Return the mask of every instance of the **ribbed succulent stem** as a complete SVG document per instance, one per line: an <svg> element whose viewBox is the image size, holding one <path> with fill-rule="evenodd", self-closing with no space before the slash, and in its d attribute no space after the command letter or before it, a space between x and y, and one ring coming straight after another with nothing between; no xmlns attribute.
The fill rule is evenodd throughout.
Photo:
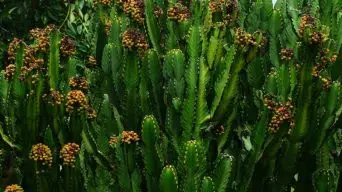
<svg viewBox="0 0 342 192"><path fill-rule="evenodd" d="M176 169L172 165L168 165L163 168L160 178L160 191L163 192L178 192L178 181Z"/></svg>
<svg viewBox="0 0 342 192"><path fill-rule="evenodd" d="M145 9L146 21L147 27L149 34L149 36L153 45L153 46L158 54L159 56L161 53L160 40L161 34L158 23L157 24L156 18L154 14L155 6L156 3L152 0L144 0Z"/></svg>
<svg viewBox="0 0 342 192"><path fill-rule="evenodd" d="M229 108L228 107L232 100L235 96L237 92L239 81L239 73L242 69L244 67L245 61L243 57L244 56L239 56L235 64L233 64L232 73L229 81L224 90L222 98L218 107L214 114L214 118L213 116L214 121L221 121L225 116Z"/></svg>
<svg viewBox="0 0 342 192"><path fill-rule="evenodd" d="M138 76L139 78L138 71L138 64L139 66L138 58L136 54L132 52L130 52L127 56L126 66L124 79L126 86L126 93L127 95L125 108L126 112L125 116L126 118L127 125L130 129L135 130L137 129L139 117L138 114L138 89L137 91L138 85Z"/></svg>
<svg viewBox="0 0 342 192"><path fill-rule="evenodd" d="M204 177L202 181L202 185L201 189L202 187L201 191L204 192L215 192L215 185L212 178L208 177Z"/></svg>
<svg viewBox="0 0 342 192"><path fill-rule="evenodd" d="M201 184L200 178L202 177L205 167L204 167L206 160L203 153L204 151L203 147L201 142L194 140L193 140L186 142L186 143L184 147L185 149L183 156L182 154L180 161L182 162L182 169L184 170L183 185L182 187L185 192L198 191L200 188L200 182Z"/></svg>
<svg viewBox="0 0 342 192"><path fill-rule="evenodd" d="M160 60L158 56L158 52L154 50L150 50L147 54L148 64L148 76L150 80L152 87L153 98L156 107L155 112L160 122L160 124L165 124L163 123L164 115L164 108L162 104L161 106L162 101L161 99L163 94L162 89L162 70Z"/></svg>
<svg viewBox="0 0 342 192"><path fill-rule="evenodd" d="M317 47L312 47L312 49L309 53L307 49L304 52L303 65L299 75L299 83L301 86L299 90L299 96L297 104L298 112L297 110L295 119L296 125L293 131L291 138L296 141L300 140L302 138L307 134L308 130L309 121L310 115L310 105L312 101L311 99L312 95L312 74L314 62L315 57L312 55L316 55L317 51L316 52Z"/></svg>
<svg viewBox="0 0 342 192"><path fill-rule="evenodd" d="M142 124L142 139L144 143L143 153L144 157L144 161L146 170L146 175L148 184L147 188L148 186L149 191L153 192L154 191L158 191L159 183L158 184L160 173L161 173L162 163L158 155L158 150L160 150L159 142L160 140L159 135L160 137L160 132L159 128L158 123L154 117L152 116L146 116L143 121Z"/></svg>
<svg viewBox="0 0 342 192"><path fill-rule="evenodd" d="M51 190L48 188L52 187L48 185L47 174L41 173L37 174L36 175L36 182L37 192L43 192Z"/></svg>
<svg viewBox="0 0 342 192"><path fill-rule="evenodd" d="M58 87L59 81L59 64L60 60L59 53L59 34L56 30L55 32L52 32L50 38L50 43L49 62L48 69L49 73L49 77L50 81L49 80L50 88L55 89Z"/></svg>
<svg viewBox="0 0 342 192"><path fill-rule="evenodd" d="M65 185L64 184L65 190L67 192L72 192L79 191L82 189L80 188L79 187L79 180L77 180L78 176L77 171L75 167L65 166L63 166L64 175L64 179Z"/></svg>
<svg viewBox="0 0 342 192"><path fill-rule="evenodd" d="M297 143L287 142L285 148L284 155L278 164L278 169L276 176L278 180L274 186L273 190L282 190L286 189L289 190L291 186L291 182L294 180L294 176L297 170L296 169L296 165L298 158L299 153L300 151L300 147Z"/></svg>
<svg viewBox="0 0 342 192"><path fill-rule="evenodd" d="M256 125L254 133L252 136L252 139L255 146L254 147L253 151L251 151L243 162L239 162L238 174L236 179L238 183L237 189L236 191L240 192L244 192L248 191L254 172L256 164L257 164L264 150L264 146L263 145L266 139L266 131L265 126L267 125L266 121L268 116L268 113L266 109L265 109L260 118L260 119Z"/></svg>
<svg viewBox="0 0 342 192"><path fill-rule="evenodd" d="M333 83L327 95L325 103L326 103L326 112L322 118L319 124L318 129L313 132L312 134L310 150L314 153L318 151L326 140L327 139L326 135L329 129L333 123L335 118L335 107L338 102L341 92L340 84L338 83Z"/></svg>

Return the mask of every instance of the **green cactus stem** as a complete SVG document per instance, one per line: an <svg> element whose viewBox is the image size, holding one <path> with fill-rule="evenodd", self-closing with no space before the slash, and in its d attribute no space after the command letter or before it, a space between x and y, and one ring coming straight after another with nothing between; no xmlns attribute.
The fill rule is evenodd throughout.
<svg viewBox="0 0 342 192"><path fill-rule="evenodd" d="M168 165L164 167L160 176L160 191L163 192L178 192L179 188L178 187L178 182L177 173L175 167L171 165Z"/></svg>
<svg viewBox="0 0 342 192"><path fill-rule="evenodd" d="M160 132L159 128L158 123L154 117L152 116L145 116L145 117L142 123L142 140L144 144L143 150L144 160L146 171L146 176L148 188L149 191L158 191L159 183L158 185L159 178L163 164L163 163L159 157L160 153L160 148L159 144L160 138Z"/></svg>

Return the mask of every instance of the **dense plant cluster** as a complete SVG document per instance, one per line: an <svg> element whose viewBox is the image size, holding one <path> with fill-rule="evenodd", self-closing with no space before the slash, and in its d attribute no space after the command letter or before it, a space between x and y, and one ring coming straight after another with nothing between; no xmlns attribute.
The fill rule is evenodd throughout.
<svg viewBox="0 0 342 192"><path fill-rule="evenodd" d="M61 4L67 8L64 16L53 24L32 26L22 38L13 37L6 47L0 81L0 185L4 192L40 191L55 191L76 192L80 191L169 192L211 192L318 191L342 191L342 155L341 86L342 4L341 0L278 0L274 7L271 0L101 0L62 0Z"/></svg>

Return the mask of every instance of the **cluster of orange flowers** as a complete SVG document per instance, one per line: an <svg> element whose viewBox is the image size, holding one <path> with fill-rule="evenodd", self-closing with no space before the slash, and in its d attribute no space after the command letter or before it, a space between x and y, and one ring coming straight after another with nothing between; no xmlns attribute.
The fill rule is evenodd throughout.
<svg viewBox="0 0 342 192"><path fill-rule="evenodd" d="M48 49L50 45L49 42L49 36L51 32L55 29L55 26L53 25L49 25L45 28L36 28L29 31L31 32L29 32L32 38L33 37L38 43L32 47L35 49L38 51L46 52Z"/></svg>
<svg viewBox="0 0 342 192"><path fill-rule="evenodd" d="M80 152L80 148L78 144L74 143L67 143L69 144L65 144L60 151L60 158L64 159L63 160L63 165L70 166L74 167L75 166L76 158L79 154Z"/></svg>
<svg viewBox="0 0 342 192"><path fill-rule="evenodd" d="M15 74L16 70L16 66L13 64L11 64L7 66L4 73L4 76L6 80L12 80Z"/></svg>
<svg viewBox="0 0 342 192"><path fill-rule="evenodd" d="M221 8L222 6L225 2L225 0L211 0L209 3L209 9L212 13L216 13L221 11Z"/></svg>
<svg viewBox="0 0 342 192"><path fill-rule="evenodd" d="M44 165L51 167L52 163L52 154L51 150L48 146L41 143L39 143L37 144L32 146L31 152L30 153L29 158L37 162L43 163L41 164Z"/></svg>
<svg viewBox="0 0 342 192"><path fill-rule="evenodd" d="M174 20L178 22L182 22L188 20L190 17L190 10L185 6L180 3L176 3L175 6L169 8L167 12L168 17L170 20Z"/></svg>
<svg viewBox="0 0 342 192"><path fill-rule="evenodd" d="M46 71L46 67L44 64L45 60L42 54L46 54L50 47L50 36L51 32L55 30L56 27L53 25L49 25L44 28L36 28L32 29L29 33L31 38L34 39L34 43L29 45L25 45L24 50L24 65L20 68L19 79L23 81L29 79L30 83L34 84L39 81L40 73L44 75ZM60 43L60 49L62 56L66 57L75 54L76 50L75 43L73 40L66 36L64 36ZM15 51L23 41L19 39L14 38L10 44L8 50L8 57L10 61L14 61L15 57ZM11 66L7 69L7 73L5 73L5 77L9 80L13 75L12 70L15 68L11 65L8 66Z"/></svg>
<svg viewBox="0 0 342 192"><path fill-rule="evenodd" d="M98 6L96 5L100 4L104 6L110 6L112 4L112 0L94 0L93 2L94 6Z"/></svg>
<svg viewBox="0 0 342 192"><path fill-rule="evenodd" d="M10 42L10 43L8 47L7 53L8 57L8 60L13 61L15 60L15 53L17 49L23 41L21 39L15 38Z"/></svg>
<svg viewBox="0 0 342 192"><path fill-rule="evenodd" d="M132 131L123 131L121 135L121 141L122 143L131 144L133 142L139 141L140 139L139 135L136 132Z"/></svg>
<svg viewBox="0 0 342 192"><path fill-rule="evenodd" d="M46 99L48 103L52 105L53 106L61 105L64 99L64 97L58 90L50 89L50 93L49 94L45 94L43 95L43 99Z"/></svg>
<svg viewBox="0 0 342 192"><path fill-rule="evenodd" d="M329 49L324 49L320 51L316 59L316 65L314 67L313 72L313 76L318 77L320 72L324 69L326 68L329 63L333 63L336 62L337 58L337 54L331 54Z"/></svg>
<svg viewBox="0 0 342 192"><path fill-rule="evenodd" d="M299 27L299 34L302 36L304 36L305 29L309 28L310 29L314 29L315 27L316 21L315 23L315 18L310 15L304 15L301 17L301 21Z"/></svg>
<svg viewBox="0 0 342 192"><path fill-rule="evenodd" d="M12 184L14 185L10 185L6 187L4 192L24 192L23 188L20 186L16 184Z"/></svg>
<svg viewBox="0 0 342 192"><path fill-rule="evenodd" d="M319 44L325 41L326 37L325 36L322 32L316 31L316 22L315 18L310 15L303 15L301 18L301 23L300 23L298 31L300 36L303 37L305 36L306 31L308 31L309 36L309 40L308 38L310 44Z"/></svg>
<svg viewBox="0 0 342 192"><path fill-rule="evenodd" d="M36 58L35 53L36 55L36 50L30 47L26 47L25 52L25 56L24 63L25 65L21 67L19 78L21 80L25 80L27 76L31 73L32 81L33 84L37 82L39 79L39 72L42 72L46 70L46 69L44 66L44 59L40 58Z"/></svg>
<svg viewBox="0 0 342 192"><path fill-rule="evenodd" d="M294 55L293 49L289 48L283 48L282 50L281 48L280 56L281 60L285 60L288 61L292 60L292 59Z"/></svg>
<svg viewBox="0 0 342 192"><path fill-rule="evenodd" d="M251 46L256 46L257 44L256 40L253 36L253 35L244 31L240 28L237 28L235 35L235 43L239 45L243 48Z"/></svg>
<svg viewBox="0 0 342 192"><path fill-rule="evenodd" d="M110 146L116 145L118 142L118 137L114 135L110 137L109 142L108 142Z"/></svg>
<svg viewBox="0 0 342 192"><path fill-rule="evenodd" d="M131 144L131 143L139 141L140 139L139 135L136 132L132 131L123 131L120 136L121 137L119 137L115 135L111 136L109 139L108 143L110 146L114 146L114 145L118 144L118 138L120 138L120 141L123 143L127 144Z"/></svg>
<svg viewBox="0 0 342 192"><path fill-rule="evenodd" d="M97 113L96 112L93 108L89 107L88 106L87 113L87 118L91 120L95 119L97 117Z"/></svg>
<svg viewBox="0 0 342 192"><path fill-rule="evenodd" d="M160 18L164 13L163 9L161 7L157 6L156 6L154 10L154 15L156 18Z"/></svg>
<svg viewBox="0 0 342 192"><path fill-rule="evenodd" d="M27 46L25 47L24 66L22 66L20 70L19 79L24 80L27 75L30 71L34 71L34 74L37 74L39 72L44 70L43 63L44 65L44 61L42 58L38 58L35 56L39 50L40 46L42 50L46 45L45 41L42 46L38 45ZM18 46L23 41L16 38L10 43L8 50L8 57L11 62L13 62L15 58L15 51L18 47ZM5 71L5 77L8 81L9 80L13 78L15 72L15 68L16 68L14 64L9 64L11 65L8 65ZM33 82L38 79L33 78Z"/></svg>
<svg viewBox="0 0 342 192"><path fill-rule="evenodd" d="M97 116L96 111L92 108L90 107L87 99L85 94L88 90L88 84L89 86L87 79L84 77L76 76L69 79L69 84L72 89L67 95L66 110L66 111L70 113L74 111L75 110L78 112L86 111L87 113L87 118L91 120L95 119Z"/></svg>
<svg viewBox="0 0 342 192"><path fill-rule="evenodd" d="M108 18L106 18L104 26L104 30L107 36L108 35L109 35L112 25L112 21Z"/></svg>
<svg viewBox="0 0 342 192"><path fill-rule="evenodd" d="M324 77L319 74L327 67L329 63L333 63L336 62L337 56L337 54L332 54L329 49L324 49L320 51L316 59L316 64L313 68L312 76L317 77L322 81L323 84L323 88L326 89L326 90L330 88L332 84L332 80L329 78Z"/></svg>
<svg viewBox="0 0 342 192"><path fill-rule="evenodd" d="M86 78L84 77L78 76L74 76L76 77L71 77L69 80L69 84L72 89L76 89L81 90L85 92L87 92L88 88L88 82Z"/></svg>
<svg viewBox="0 0 342 192"><path fill-rule="evenodd" d="M37 144L32 146L31 153L30 151L29 158L33 160L49 167L53 166L52 165L52 154L51 150L47 145L40 143ZM73 168L76 160L76 159L80 152L80 147L78 144L74 143L69 143L64 145L60 151L60 157L63 161L63 165L72 166Z"/></svg>
<svg viewBox="0 0 342 192"><path fill-rule="evenodd" d="M8 60L12 63L14 63L15 59L16 50L18 49L20 45L23 41L21 39L15 38L14 38L9 44L7 52L8 58ZM4 74L4 78L7 80L12 80L15 74L16 68L17 67L13 64L9 64L6 68Z"/></svg>
<svg viewBox="0 0 342 192"><path fill-rule="evenodd" d="M74 111L76 108L77 112L80 112L87 109L88 107L88 102L86 97L84 93L80 90L71 90L67 95L66 111L70 113Z"/></svg>
<svg viewBox="0 0 342 192"><path fill-rule="evenodd" d="M330 88L332 84L332 80L329 78L327 78L320 76L319 77L321 80L323 84L323 88L326 90Z"/></svg>
<svg viewBox="0 0 342 192"><path fill-rule="evenodd" d="M314 32L310 33L310 35L309 40L310 44L319 44L325 41L325 37L324 37L323 33L319 32Z"/></svg>
<svg viewBox="0 0 342 192"><path fill-rule="evenodd" d="M89 56L88 59L87 66L90 68L92 68L96 66L96 58L93 56Z"/></svg>
<svg viewBox="0 0 342 192"><path fill-rule="evenodd" d="M65 57L74 55L76 52L76 48L75 43L72 39L67 36L65 36L61 39L60 44L60 50L63 56L65 56Z"/></svg>
<svg viewBox="0 0 342 192"><path fill-rule="evenodd" d="M26 46L24 52L24 66L21 67L19 77L20 80L25 80L26 77L31 73L32 80L31 80L33 84L37 82L39 79L39 72L42 72L46 70L44 66L44 59L37 56L39 52L45 53L49 48L49 37L50 33L54 30L54 25L50 25L45 28L37 28L30 30L30 36L35 39L37 43L32 45Z"/></svg>
<svg viewBox="0 0 342 192"><path fill-rule="evenodd" d="M119 0L118 2L119 6L123 8L123 11L127 14L136 22L140 24L143 24L145 20L144 9L144 0Z"/></svg>
<svg viewBox="0 0 342 192"><path fill-rule="evenodd" d="M236 19L238 11L238 4L237 0L211 0L209 3L209 10L213 13L215 13L222 12L223 20L223 21L225 24L229 24L233 22Z"/></svg>
<svg viewBox="0 0 342 192"><path fill-rule="evenodd" d="M122 40L123 46L131 50L135 48L136 48L141 51L147 50L149 47L149 46L145 38L144 34L139 31L139 30L131 28L125 31L122 36Z"/></svg>
<svg viewBox="0 0 342 192"><path fill-rule="evenodd" d="M292 129L295 125L293 116L292 111L293 107L291 99L288 101L284 103L278 103L274 101L267 97L265 97L264 100L264 105L269 109L273 111L273 115L270 123L269 124L269 131L273 133L276 133L279 129L282 124L286 121L288 121L290 122L290 126Z"/></svg>

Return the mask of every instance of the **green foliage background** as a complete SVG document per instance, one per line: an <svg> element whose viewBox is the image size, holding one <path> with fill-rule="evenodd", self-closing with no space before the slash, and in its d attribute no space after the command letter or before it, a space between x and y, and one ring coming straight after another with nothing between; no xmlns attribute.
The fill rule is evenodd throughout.
<svg viewBox="0 0 342 192"><path fill-rule="evenodd" d="M274 7L271 0L194 0L190 1L164 0L100 0L52 1L26 0L20 3L16 1L6 1L0 8L1 40L0 49L3 53L0 59L3 71L0 80L0 183L3 189L12 184L20 186L26 191L76 191L173 192L276 191L320 191L342 191L341 162L342 127L340 115L342 111L341 88L342 0L278 0ZM39 48L44 43L40 37L30 38L29 30L36 27L42 28L51 23L56 24L55 28L48 32L46 50ZM67 152L74 161L69 165L61 152L70 142L79 146L74 154L69 147ZM16 46L12 59L9 43L15 36L24 39ZM27 59L29 48L36 49L33 53L33 62ZM31 149L38 143L46 144L46 148L39 150ZM31 153L44 155L42 160L33 159ZM52 157L51 166L41 163ZM74 49L71 54L64 53Z"/></svg>

